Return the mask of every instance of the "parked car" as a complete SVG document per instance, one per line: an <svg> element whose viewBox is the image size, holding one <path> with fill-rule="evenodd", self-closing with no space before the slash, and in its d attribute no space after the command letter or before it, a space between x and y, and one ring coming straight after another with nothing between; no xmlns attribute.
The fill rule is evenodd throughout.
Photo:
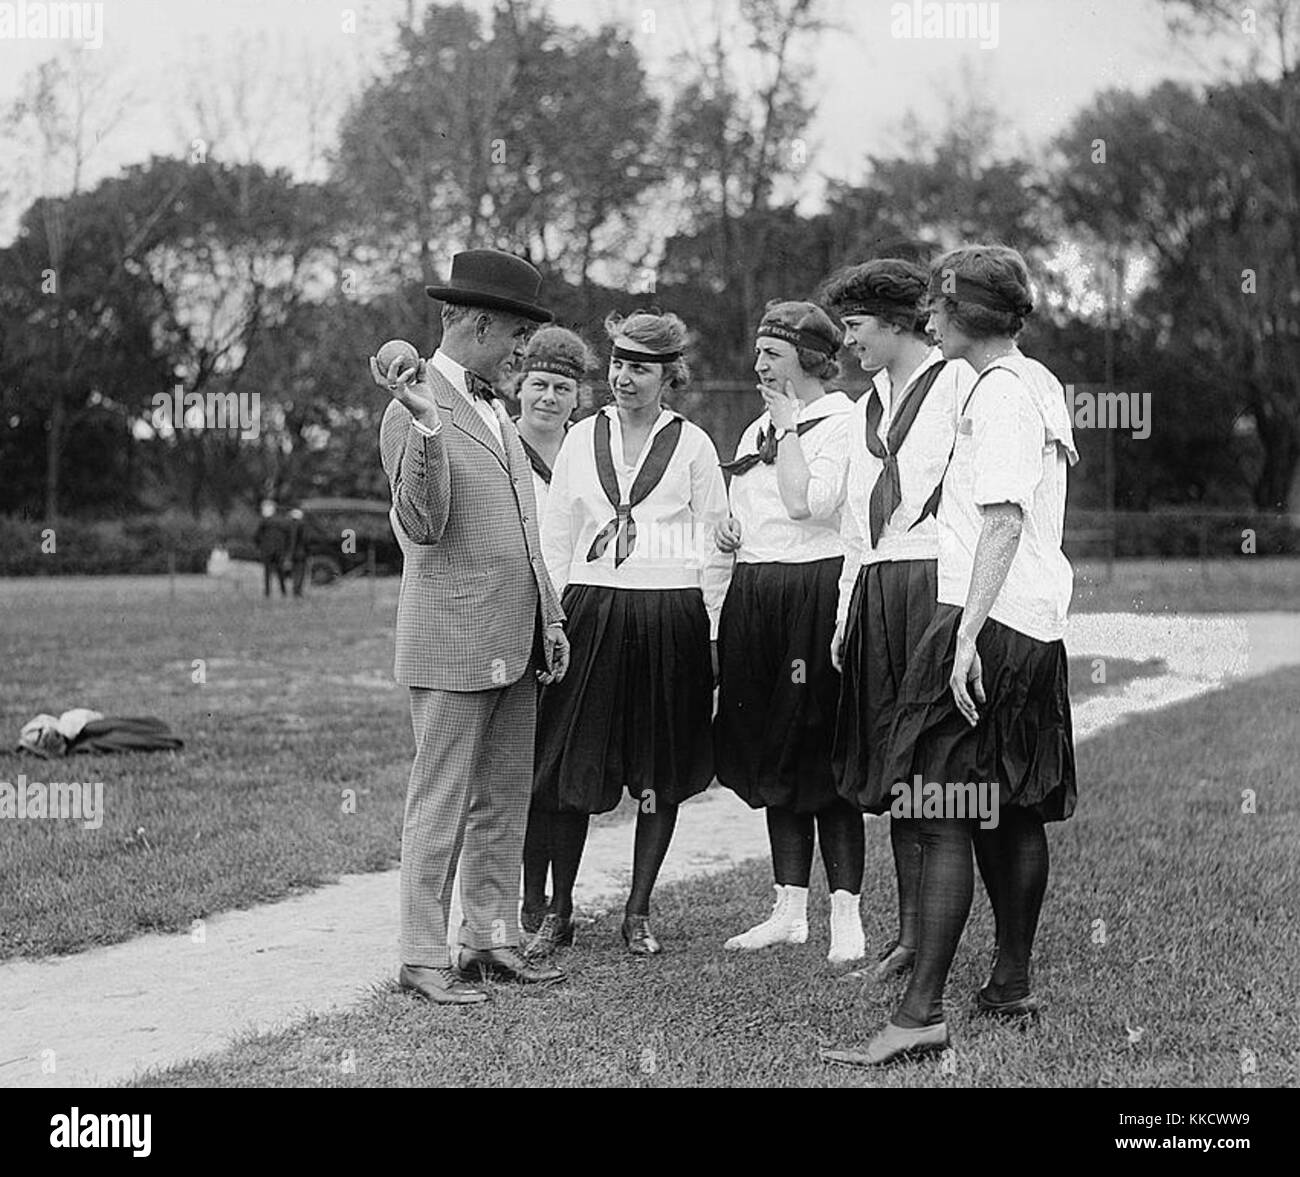
<svg viewBox="0 0 1300 1177"><path fill-rule="evenodd" d="M342 576L366 575L373 549L375 573L382 575L399 575L402 569L402 553L390 526L388 501L342 498L309 498L298 504L303 513L307 539L309 577L313 585L328 584Z"/></svg>

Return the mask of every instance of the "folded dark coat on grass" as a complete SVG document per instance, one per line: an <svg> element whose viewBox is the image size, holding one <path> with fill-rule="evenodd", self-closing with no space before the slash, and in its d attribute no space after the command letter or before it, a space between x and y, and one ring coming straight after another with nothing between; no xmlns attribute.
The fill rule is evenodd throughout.
<svg viewBox="0 0 1300 1177"><path fill-rule="evenodd" d="M172 734L166 722L153 717L109 717L83 711L79 715L93 717L65 725L52 716L42 715L37 717L24 726L16 750L30 752L44 758L56 758L77 753L95 754L140 751L175 750L183 747L183 740ZM66 718L75 713L64 713ZM72 731L71 739L66 733Z"/></svg>
<svg viewBox="0 0 1300 1177"><path fill-rule="evenodd" d="M67 754L84 753L108 753L138 751L175 750L183 747L183 740L172 734L166 722L152 717L107 717L88 722L77 737L68 745Z"/></svg>

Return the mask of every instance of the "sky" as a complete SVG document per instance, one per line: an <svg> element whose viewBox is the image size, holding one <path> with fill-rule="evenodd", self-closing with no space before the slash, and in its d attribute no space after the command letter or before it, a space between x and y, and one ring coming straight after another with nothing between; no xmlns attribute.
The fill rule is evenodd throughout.
<svg viewBox="0 0 1300 1177"><path fill-rule="evenodd" d="M944 8L924 0L821 0L836 28L804 47L801 57L818 110L809 132L805 203L815 203L827 177L861 181L868 154L887 156L907 149L903 117L911 111L928 131L943 126L947 103L969 77L999 108L1008 123L1006 150L1021 153L1040 149L1097 91L1114 85L1144 90L1165 78L1202 82L1252 48L1250 38L1233 25L1191 47L1170 38L1159 0L1006 0L973 5L984 22L971 38L946 25L943 37L903 35L925 31L926 9ZM96 99L89 116L103 136L86 163L86 184L153 153L185 152L205 136L224 139L222 154L290 167L300 176L322 176L333 127L349 98L382 69L406 0L104 0L83 32L103 45L85 51ZM590 26L613 20L627 27L661 94L672 94L675 55L705 42L714 5L735 0L551 0L550 9L561 21ZM66 51L67 41L5 38L5 12L42 7L33 0L0 3L0 110L8 108L29 69L54 52ZM245 114L234 118L229 82L243 78ZM468 6L487 14L492 0L468 0ZM277 89L276 76L307 84ZM57 186L57 177L32 182Z"/></svg>

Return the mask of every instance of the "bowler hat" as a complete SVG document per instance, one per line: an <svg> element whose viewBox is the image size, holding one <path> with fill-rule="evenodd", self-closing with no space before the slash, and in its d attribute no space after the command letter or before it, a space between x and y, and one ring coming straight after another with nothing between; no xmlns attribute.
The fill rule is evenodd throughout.
<svg viewBox="0 0 1300 1177"><path fill-rule="evenodd" d="M447 285L426 287L426 293L432 298L446 302L507 311L538 322L551 322L554 315L535 301L540 293L542 276L530 263L509 253L493 249L475 249L459 253L453 256L450 279Z"/></svg>

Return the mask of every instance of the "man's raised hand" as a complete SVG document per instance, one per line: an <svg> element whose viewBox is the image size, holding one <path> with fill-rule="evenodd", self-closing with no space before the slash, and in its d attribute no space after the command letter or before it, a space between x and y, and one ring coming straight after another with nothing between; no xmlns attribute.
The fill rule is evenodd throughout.
<svg viewBox="0 0 1300 1177"><path fill-rule="evenodd" d="M413 360L400 355L388 368L386 374L381 368L376 357L370 357L369 362L371 373L375 384L389 393L410 412L413 418L429 429L436 429L441 424L433 389L427 379L427 363L422 360Z"/></svg>

